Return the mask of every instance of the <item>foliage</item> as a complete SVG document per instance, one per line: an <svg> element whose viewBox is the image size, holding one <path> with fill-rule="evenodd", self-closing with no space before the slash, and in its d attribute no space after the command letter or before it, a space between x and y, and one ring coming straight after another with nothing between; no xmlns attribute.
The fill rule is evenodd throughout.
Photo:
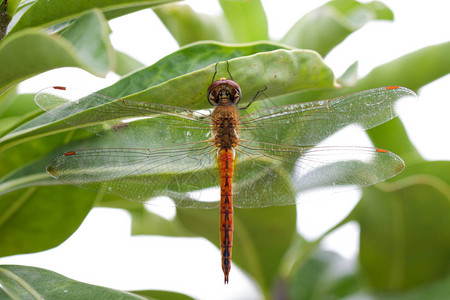
<svg viewBox="0 0 450 300"><path fill-rule="evenodd" d="M168 221L146 211L141 206L117 201L117 197L66 186L60 186L45 171L46 163L57 154L92 137L91 133L76 129L84 125L51 119L33 104L32 95L16 95L15 86L25 79L51 69L68 66L78 67L101 77L110 71L120 74L131 73L101 92L116 97L155 102L198 109L206 109L205 92L216 62L229 60L247 101L265 84L270 87L271 96L284 103L304 101L312 96L323 99L365 89L388 85L394 82L415 90L450 72L449 42L421 49L376 68L363 78L357 79L353 66L339 81L344 87L337 89L331 71L313 50L324 56L350 34L373 20L393 20L393 13L383 4L376 1L364 4L351 0L334 0L302 17L279 42L268 42L267 21L259 0L243 1L220 0L224 15L215 17L196 13L186 5L165 4L174 0L116 1L51 1L51 8L45 0L21 1L4 1L0 2L0 39L9 22L8 30L0 44L0 226L0 256L42 251L59 245L74 232L94 205L128 209L133 217L133 234L180 236L202 236L217 245L217 213L209 210L178 209L174 221ZM450 231L450 163L446 161L425 162L415 150L399 120L395 119L367 132L375 145L391 150L405 159L407 169L393 180L366 189L358 205L335 229L351 221L357 221L361 226L359 268L342 268L348 263L336 254L317 250L319 243L332 230L313 242L306 242L295 230L296 212L293 206L248 210L236 210L236 245L232 260L258 283L266 299L288 294L292 299L338 298L361 294L380 299L421 299L421 294L432 300L449 293ZM152 7L182 48L150 66L141 68L134 59L114 50L109 41L107 20L139 10ZM134 295L76 282L49 271L25 266L0 266L0 296L25 299L41 296L47 299L53 293L69 292L64 297L79 299L143 298L139 296L173 299L185 296L151 291L138 292ZM278 71L276 82L272 75Z"/></svg>

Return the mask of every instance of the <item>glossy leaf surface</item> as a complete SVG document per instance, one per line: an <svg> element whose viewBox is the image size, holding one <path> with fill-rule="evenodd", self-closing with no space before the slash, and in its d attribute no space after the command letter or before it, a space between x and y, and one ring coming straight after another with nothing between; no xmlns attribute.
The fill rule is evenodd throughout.
<svg viewBox="0 0 450 300"><path fill-rule="evenodd" d="M31 299L106 299L143 300L146 298L129 293L84 283L67 278L54 272L39 268L13 265L0 265L0 283L4 291L13 299L20 299L24 300Z"/></svg>
<svg viewBox="0 0 450 300"><path fill-rule="evenodd" d="M315 50L323 56L326 56L328 52L340 43L349 35L363 26L370 21L375 20L393 20L393 13L382 3L378 1L374 1L367 3L362 3L353 0L349 1L335 0L327 3L302 17L288 32L282 39L283 43L299 48Z"/></svg>
<svg viewBox="0 0 450 300"><path fill-rule="evenodd" d="M17 17L15 18L14 23L9 33L13 33L26 28L41 26L39 27L47 27L77 18L85 12L97 7L104 12L113 12L119 10L138 8L145 8L172 2L177 0L140 0L136 1L124 0L101 0L91 1L85 0L66 2L68 1L61 0L49 1L35 0L24 2L18 9L20 11L16 13ZM119 15L114 14L114 18ZM128 13L131 11L122 11Z"/></svg>
<svg viewBox="0 0 450 300"><path fill-rule="evenodd" d="M114 63L112 51L108 36L108 29L102 15L97 11L92 11L82 16L79 20L75 22L64 32L63 37L57 36L51 36L35 29L27 29L5 38L0 45L0 94L13 85L25 79L51 69L63 67L79 67L99 76L104 76ZM34 46L39 44L39 48ZM30 48L35 50L30 52Z"/></svg>

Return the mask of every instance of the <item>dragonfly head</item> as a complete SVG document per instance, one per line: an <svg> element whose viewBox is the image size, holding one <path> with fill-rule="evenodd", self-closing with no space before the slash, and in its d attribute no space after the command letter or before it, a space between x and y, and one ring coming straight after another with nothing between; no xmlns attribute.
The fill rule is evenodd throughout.
<svg viewBox="0 0 450 300"><path fill-rule="evenodd" d="M236 105L240 100L242 96L240 86L234 81L229 79L223 78L218 79L220 80L215 81L208 87L207 94L207 98L210 104L214 106L225 105L225 106L232 105Z"/></svg>

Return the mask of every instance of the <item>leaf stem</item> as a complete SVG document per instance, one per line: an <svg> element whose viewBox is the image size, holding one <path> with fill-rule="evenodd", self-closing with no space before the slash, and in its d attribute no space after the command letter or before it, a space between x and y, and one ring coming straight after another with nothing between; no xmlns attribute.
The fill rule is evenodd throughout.
<svg viewBox="0 0 450 300"><path fill-rule="evenodd" d="M0 5L0 42L6 35L7 27L11 20L11 18L7 12L7 10L8 0L4 0Z"/></svg>

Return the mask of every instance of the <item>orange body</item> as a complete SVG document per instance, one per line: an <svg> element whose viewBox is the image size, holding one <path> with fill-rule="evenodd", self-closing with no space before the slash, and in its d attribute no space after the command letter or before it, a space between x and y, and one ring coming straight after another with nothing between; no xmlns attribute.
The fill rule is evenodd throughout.
<svg viewBox="0 0 450 300"><path fill-rule="evenodd" d="M217 156L220 180L221 193L220 218L220 241L222 257L222 267L225 278L225 283L228 283L228 277L231 266L231 259L233 239L233 192L232 187L235 157L235 150L239 143L238 131L239 127L239 114L237 108L232 105L216 106L212 116L212 122L213 142L217 150Z"/></svg>
<svg viewBox="0 0 450 300"><path fill-rule="evenodd" d="M221 193L220 216L220 241L222 257L222 267L225 277L224 281L228 284L228 275L230 271L233 239L233 203L232 184L234 165L234 150L227 148L223 148L219 150L218 158L218 162L220 174Z"/></svg>

